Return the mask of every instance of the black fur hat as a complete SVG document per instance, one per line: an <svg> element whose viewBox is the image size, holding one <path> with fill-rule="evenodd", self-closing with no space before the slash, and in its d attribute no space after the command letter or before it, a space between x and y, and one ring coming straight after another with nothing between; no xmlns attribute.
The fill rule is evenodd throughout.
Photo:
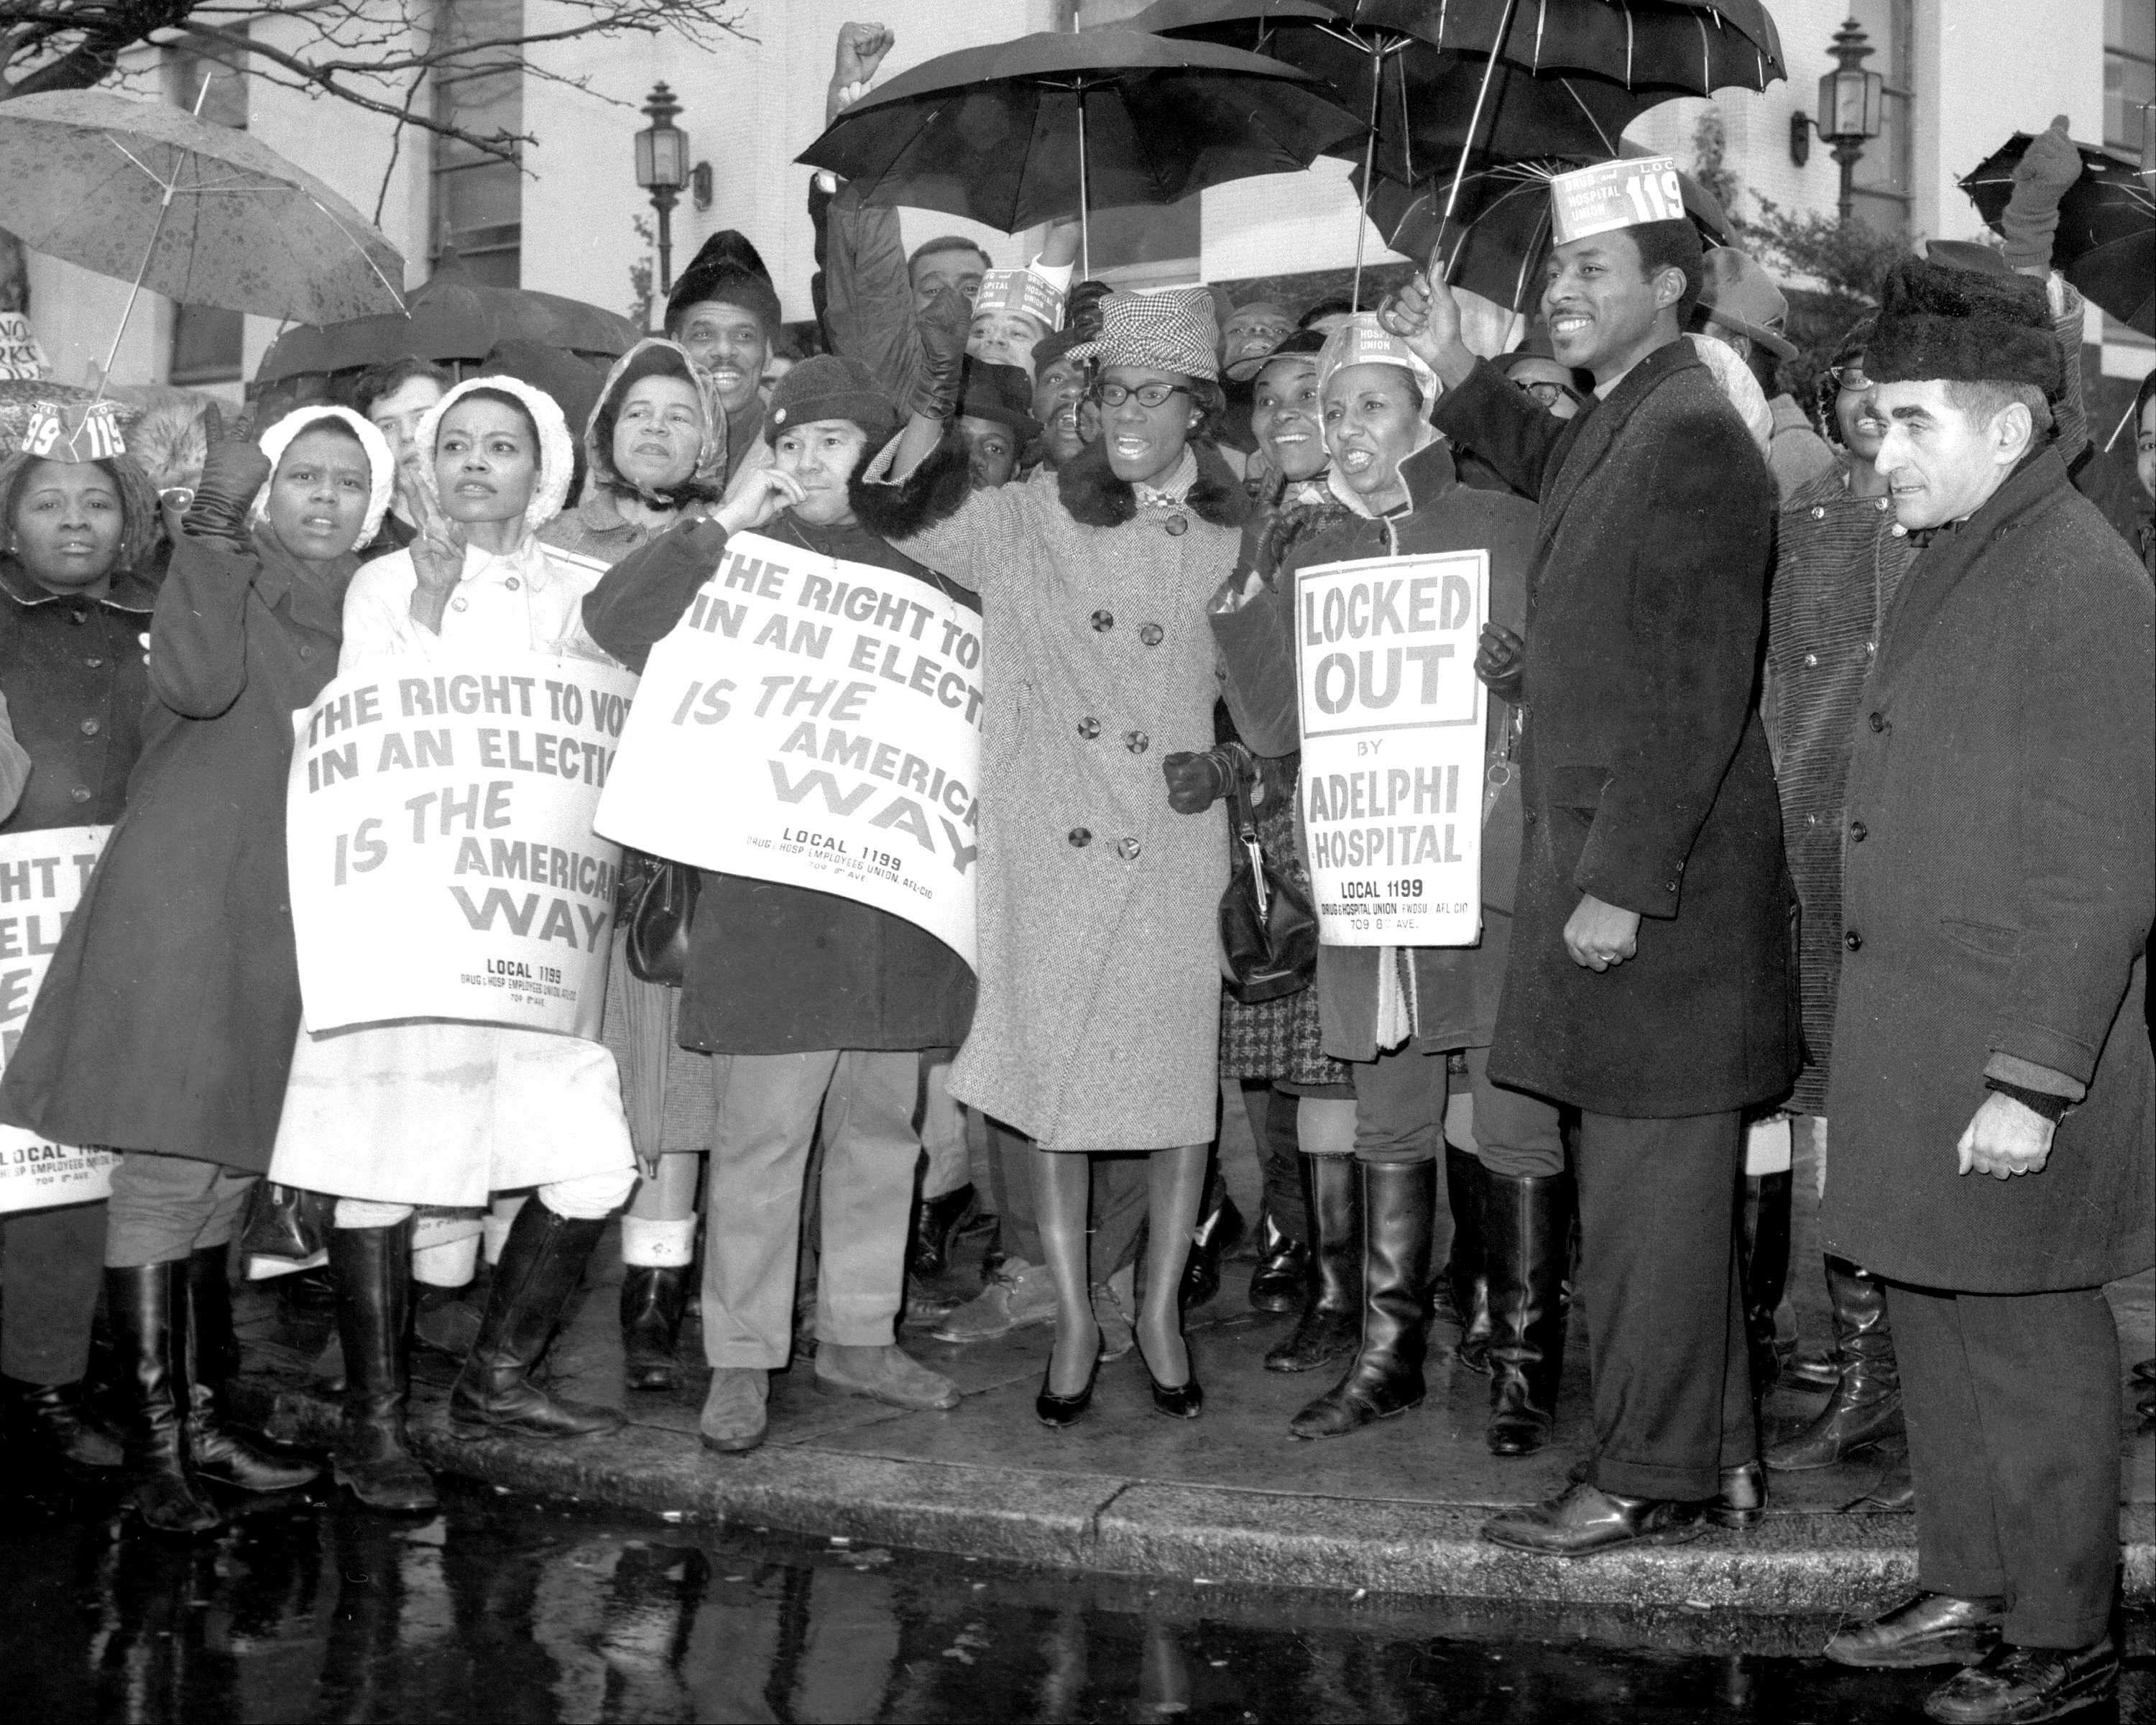
<svg viewBox="0 0 2156 1725"><path fill-rule="evenodd" d="M2031 384L2056 397L2063 387L2062 357L2044 285L2031 277L1955 269L1912 257L1897 263L1885 280L1876 325L1864 350L1864 372L1875 382L1944 380Z"/></svg>
<svg viewBox="0 0 2156 1725"><path fill-rule="evenodd" d="M692 305L713 300L738 305L760 316L767 336L776 337L783 320L779 301L769 273L755 246L739 230L724 229L707 238L667 295L665 328L673 333L679 318Z"/></svg>

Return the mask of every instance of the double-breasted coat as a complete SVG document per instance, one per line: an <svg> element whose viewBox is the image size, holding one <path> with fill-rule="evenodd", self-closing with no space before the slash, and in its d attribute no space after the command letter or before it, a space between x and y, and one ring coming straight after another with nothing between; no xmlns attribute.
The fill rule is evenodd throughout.
<svg viewBox="0 0 2156 1725"><path fill-rule="evenodd" d="M1776 487L1753 441L1687 341L1651 352L1576 419L1556 422L1486 362L1440 400L1433 420L1540 504L1539 533L1526 632L1522 771L1525 833L1511 953L1489 1068L1492 1080L1601 1114L1667 1118L1732 1111L1780 1096L1795 1075L1799 1043L1794 974L1794 906L1768 745L1754 700L1776 513ZM1636 956L1600 973L1574 964L1562 935L1583 894L1640 913Z"/></svg>
<svg viewBox="0 0 2156 1725"><path fill-rule="evenodd" d="M260 526L246 548L182 535L154 605L148 707L126 809L64 933L0 1088L0 1118L61 1142L185 1156L258 1174L268 1169L301 1008L286 875L285 806L294 710L308 705L336 672L343 590L357 562L349 557L321 571L296 562Z"/></svg>
<svg viewBox="0 0 2156 1725"><path fill-rule="evenodd" d="M963 451L947 439L904 488L934 500L901 531L895 498L879 509L900 549L979 592L984 615L984 697L978 909L981 991L971 1033L952 1069L950 1091L1055 1150L1148 1150L1209 1141L1215 1124L1221 982L1216 919L1228 863L1223 815L1182 816L1169 807L1160 763L1165 755L1211 747L1218 689L1208 600L1235 562L1245 498L1216 464L1204 464L1180 506L1139 507L1131 488L1088 461L1066 465L1055 480L963 493Z"/></svg>
<svg viewBox="0 0 2156 1725"><path fill-rule="evenodd" d="M2008 1294L2088 1287L2149 1266L2156 1198L2156 1079L2145 1023L2146 942L2156 904L2156 660L2152 655L2152 585L2138 561L2048 449L2029 459L1968 521L1934 537L1903 577L1856 713L1843 829L1843 955L1828 1106L1835 1141L1821 1224L1825 1249L1890 1279L1955 1291ZM1986 1096L1986 1076L2081 1099L2060 1123L2044 1170L2008 1178L1958 1174L1957 1141Z"/></svg>

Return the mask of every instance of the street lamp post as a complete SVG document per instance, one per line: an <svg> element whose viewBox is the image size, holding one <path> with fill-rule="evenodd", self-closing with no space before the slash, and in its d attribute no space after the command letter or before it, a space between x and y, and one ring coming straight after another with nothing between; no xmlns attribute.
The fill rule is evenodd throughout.
<svg viewBox="0 0 2156 1725"><path fill-rule="evenodd" d="M1853 172L1866 143L1880 136L1883 126L1884 77L1863 68L1861 62L1873 51L1864 30L1852 17L1835 33L1830 49L1837 68L1820 79L1816 121L1799 111L1792 116L1790 148L1792 161L1801 167L1810 154L1810 132L1815 128L1821 140L1829 144L1840 170L1839 219L1846 224L1853 216Z"/></svg>
<svg viewBox="0 0 2156 1725"><path fill-rule="evenodd" d="M647 190L657 218L658 291L662 299L671 288L670 253L671 248L670 213L690 177L688 135L672 123L682 110L664 81L656 85L642 111L653 123L635 134L635 175L638 186Z"/></svg>

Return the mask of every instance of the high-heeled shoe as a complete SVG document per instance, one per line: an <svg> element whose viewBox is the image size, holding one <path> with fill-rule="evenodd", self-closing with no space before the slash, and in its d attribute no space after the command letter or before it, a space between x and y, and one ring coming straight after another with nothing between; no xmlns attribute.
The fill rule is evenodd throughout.
<svg viewBox="0 0 2156 1725"><path fill-rule="evenodd" d="M1181 1385L1166 1386L1152 1372L1149 1362L1145 1362L1142 1343L1137 1349L1147 1374L1154 1409L1165 1416L1183 1420L1194 1420L1200 1416L1204 1404L1204 1392L1195 1376L1194 1359L1191 1359L1188 1376Z"/></svg>
<svg viewBox="0 0 2156 1725"><path fill-rule="evenodd" d="M1053 1371L1053 1359L1045 1373L1042 1387L1035 1399L1035 1414L1041 1423L1053 1429L1065 1429L1077 1423L1090 1408L1104 1353L1096 1348L1089 1377L1082 1390L1072 1395L1061 1395L1052 1393L1049 1387Z"/></svg>

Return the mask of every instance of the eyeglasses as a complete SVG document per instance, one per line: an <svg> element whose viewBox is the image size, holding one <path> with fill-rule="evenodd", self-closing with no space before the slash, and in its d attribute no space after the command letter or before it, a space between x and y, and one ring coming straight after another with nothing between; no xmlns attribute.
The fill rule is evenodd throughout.
<svg viewBox="0 0 2156 1725"><path fill-rule="evenodd" d="M1853 361L1842 365L1827 367L1826 373L1840 389L1861 393L1871 388L1870 380L1864 375L1861 361Z"/></svg>
<svg viewBox="0 0 2156 1725"><path fill-rule="evenodd" d="M1134 397L1142 407L1149 409L1160 408L1174 394L1189 395L1193 392L1186 386L1155 382L1132 388L1120 383L1103 382L1096 384L1091 393L1091 398L1107 408L1119 408Z"/></svg>

